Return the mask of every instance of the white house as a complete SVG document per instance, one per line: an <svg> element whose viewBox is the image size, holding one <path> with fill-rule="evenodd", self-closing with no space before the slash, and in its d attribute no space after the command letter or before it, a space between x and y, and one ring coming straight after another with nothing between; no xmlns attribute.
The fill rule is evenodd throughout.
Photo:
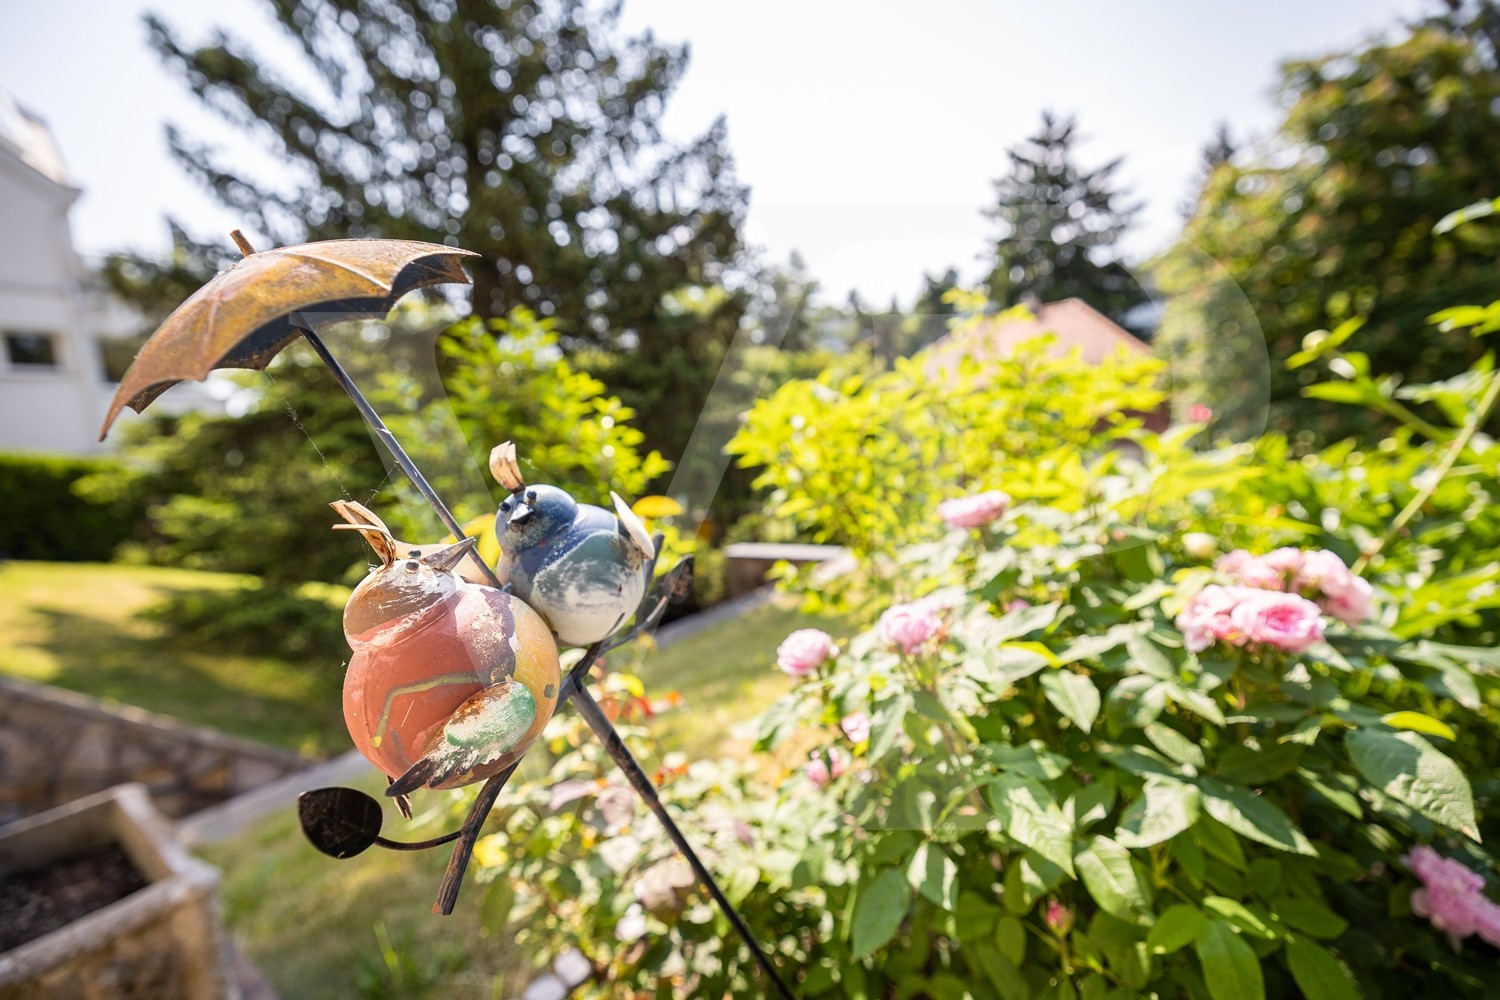
<svg viewBox="0 0 1500 1000"><path fill-rule="evenodd" d="M68 211L81 192L69 182L58 147L45 123L0 90L0 451L30 451L81 454L106 450L97 440L116 382L133 355L142 321L106 294L72 248ZM167 407L218 405L211 386L180 386L161 401Z"/></svg>

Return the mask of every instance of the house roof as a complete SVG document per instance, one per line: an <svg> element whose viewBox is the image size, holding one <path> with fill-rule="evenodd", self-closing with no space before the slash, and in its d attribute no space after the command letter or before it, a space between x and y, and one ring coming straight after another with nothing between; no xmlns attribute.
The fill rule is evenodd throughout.
<svg viewBox="0 0 1500 1000"><path fill-rule="evenodd" d="M967 355L978 360L1008 357L1024 342L1046 333L1055 335L1055 341L1048 349L1049 356L1063 357L1076 348L1087 363L1098 364L1122 351L1128 354L1151 353L1151 347L1080 299L1070 298L1058 302L1041 304L1033 309L1034 318L998 317L949 334L936 341L928 350L929 355L939 362L956 355Z"/></svg>
<svg viewBox="0 0 1500 1000"><path fill-rule="evenodd" d="M0 90L0 148L11 153L38 173L63 188L71 188L58 145L45 121L18 105L10 93Z"/></svg>

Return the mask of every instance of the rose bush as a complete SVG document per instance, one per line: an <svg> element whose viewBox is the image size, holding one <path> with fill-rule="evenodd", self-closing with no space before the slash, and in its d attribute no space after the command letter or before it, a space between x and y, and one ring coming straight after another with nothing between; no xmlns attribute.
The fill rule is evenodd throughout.
<svg viewBox="0 0 1500 1000"><path fill-rule="evenodd" d="M1500 386L1488 362L1441 386L1404 386L1374 377L1348 342L1353 330L1312 337L1299 363L1328 360L1341 379L1319 393L1411 418L1389 442L1364 452L1348 442L1300 457L1286 439L1200 450L1193 426L1151 436L1124 422L1065 455L1048 442L1046 463L1011 454L972 480L1013 497L977 529L938 504L971 488L966 476L903 486L927 506L874 512L789 463L774 474L775 503L790 516L829 517L844 503L870 553L845 595L869 626L846 642L790 643L795 687L760 718L752 762L661 760L656 782L747 919L804 997L1192 998L1486 996L1496 978L1500 909L1494 889L1500 747L1500 452L1483 433ZM547 732L556 759L544 782L507 791L504 827L485 841L491 912L542 958L577 945L597 963L597 995L756 995L755 967L704 895L687 884L660 827L620 795L604 754L565 714ZM926 447L917 423L898 413L859 425L883 456ZM861 454L835 419L814 447L789 423L787 453ZM641 693L617 675L609 678L626 724ZM626 725L626 738L648 752L642 728ZM1067 410L1065 399L1042 396L1033 407ZM1110 447L1131 437L1139 452Z"/></svg>

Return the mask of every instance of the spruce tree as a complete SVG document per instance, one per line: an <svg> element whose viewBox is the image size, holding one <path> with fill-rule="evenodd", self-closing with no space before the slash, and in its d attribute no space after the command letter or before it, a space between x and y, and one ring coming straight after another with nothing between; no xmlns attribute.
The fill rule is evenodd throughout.
<svg viewBox="0 0 1500 1000"><path fill-rule="evenodd" d="M995 264L988 283L995 302L1008 307L1033 297L1044 303L1076 296L1117 321L1144 298L1135 281L1121 264L1116 246L1142 206L1131 201L1114 176L1122 161L1119 157L1091 170L1077 164L1075 146L1080 141L1075 118L1061 118L1044 111L1041 131L1009 150L1010 169L994 183L997 200L984 214L999 224L1000 231L994 246Z"/></svg>
<svg viewBox="0 0 1500 1000"><path fill-rule="evenodd" d="M191 177L208 186L264 246L352 235L442 241L482 253L474 266L473 310L488 318L522 305L556 320L566 346L624 353L613 366L622 389L649 387L639 401L670 400L670 412L642 414L649 435L670 456L687 436L676 411L694 412L744 311L742 295L719 296L716 309L687 323L670 307L671 296L717 286L738 258L746 190L735 180L722 119L690 144L665 142L659 124L669 95L687 65L687 48L619 31L619 5L556 0L266 0L274 15L304 57L313 86L293 85L271 60L222 31L201 47L189 46L157 18L147 18L153 47L206 106L259 142L287 173L273 178L170 127L170 149Z"/></svg>

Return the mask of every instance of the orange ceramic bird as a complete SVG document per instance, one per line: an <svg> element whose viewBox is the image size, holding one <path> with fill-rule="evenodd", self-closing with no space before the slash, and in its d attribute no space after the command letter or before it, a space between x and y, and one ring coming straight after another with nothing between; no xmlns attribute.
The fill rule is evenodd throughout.
<svg viewBox="0 0 1500 1000"><path fill-rule="evenodd" d="M498 589L464 581L453 571L475 545L471 538L424 554L416 549L400 553L388 530L363 506L343 501L332 505L348 523L335 526L359 531L382 561L353 591L344 611L344 631L354 653L345 678L343 705L348 731L362 754L393 779L387 795L402 796L420 787L452 788L488 778L519 758L539 734L555 709L560 681L557 647L544 620L523 601Z"/></svg>

